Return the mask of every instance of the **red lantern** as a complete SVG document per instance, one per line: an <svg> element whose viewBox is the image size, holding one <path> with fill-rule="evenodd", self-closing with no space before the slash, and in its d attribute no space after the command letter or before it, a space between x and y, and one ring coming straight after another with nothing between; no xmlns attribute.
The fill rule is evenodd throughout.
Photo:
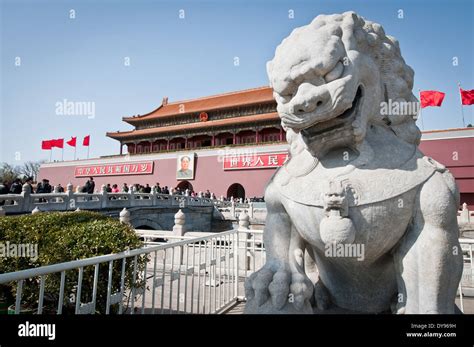
<svg viewBox="0 0 474 347"><path fill-rule="evenodd" d="M205 112L201 112L199 116L201 122L204 122L208 120L208 114Z"/></svg>

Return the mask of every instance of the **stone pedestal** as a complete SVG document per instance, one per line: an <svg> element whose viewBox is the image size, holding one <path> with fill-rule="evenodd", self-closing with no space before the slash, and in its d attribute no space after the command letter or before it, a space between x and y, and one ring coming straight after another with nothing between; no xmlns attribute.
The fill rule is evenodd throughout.
<svg viewBox="0 0 474 347"><path fill-rule="evenodd" d="M120 222L126 224L130 224L130 212L125 208L123 208L119 215Z"/></svg>
<svg viewBox="0 0 474 347"><path fill-rule="evenodd" d="M186 230L186 229L185 225L186 217L182 210L181 209L174 215L175 219L174 221L175 223L173 227L173 233L177 236L182 236L185 234Z"/></svg>

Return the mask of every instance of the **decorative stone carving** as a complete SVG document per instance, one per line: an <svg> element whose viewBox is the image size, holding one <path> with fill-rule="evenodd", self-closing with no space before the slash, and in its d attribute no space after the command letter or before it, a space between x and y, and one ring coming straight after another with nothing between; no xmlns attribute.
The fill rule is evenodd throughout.
<svg viewBox="0 0 474 347"><path fill-rule="evenodd" d="M29 184L25 183L22 187L22 191L23 195L27 195L32 194L31 187Z"/></svg>
<svg viewBox="0 0 474 347"><path fill-rule="evenodd" d="M249 223L250 216L246 213L246 212L245 210L241 212L239 216L239 230L249 230L250 221Z"/></svg>
<svg viewBox="0 0 474 347"><path fill-rule="evenodd" d="M186 231L185 223L186 219L186 217L182 210L180 208L179 211L175 214L174 219L175 217L174 222L173 231L175 235L179 236L183 236Z"/></svg>
<svg viewBox="0 0 474 347"><path fill-rule="evenodd" d="M459 224L469 224L470 222L470 212L467 207L467 203L463 203L461 213L460 212Z"/></svg>
<svg viewBox="0 0 474 347"><path fill-rule="evenodd" d="M274 59L267 64L268 75L278 104L277 108L290 145L290 159L274 175L267 186L265 195L268 211L264 235L267 263L248 278L245 285L247 301L245 313L322 313L326 312L401 313L454 313L456 292L462 273L462 256L458 240L457 209L459 205L459 194L454 179L445 167L422 154L418 148L420 132L415 123L416 111L405 114L384 114L380 108L383 103L418 102L412 92L414 72L403 60L397 39L387 35L379 24L365 20L353 12L318 16L309 25L296 29L277 47Z"/></svg>
<svg viewBox="0 0 474 347"><path fill-rule="evenodd" d="M125 208L122 208L124 209L120 212L119 217L120 222L126 224L130 224L130 215L131 215L129 211Z"/></svg>

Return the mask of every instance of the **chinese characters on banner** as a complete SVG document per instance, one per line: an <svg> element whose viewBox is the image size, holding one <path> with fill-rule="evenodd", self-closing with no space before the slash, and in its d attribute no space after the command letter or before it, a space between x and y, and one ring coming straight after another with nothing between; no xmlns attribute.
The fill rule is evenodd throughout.
<svg viewBox="0 0 474 347"><path fill-rule="evenodd" d="M263 153L257 154L245 155L238 154L225 156L223 163L224 170L243 169L273 168L282 166L289 158L289 153Z"/></svg>
<svg viewBox="0 0 474 347"><path fill-rule="evenodd" d="M101 165L79 166L75 168L75 177L102 176L125 175L129 175L152 174L154 161L147 161L145 162L137 162L121 163Z"/></svg>

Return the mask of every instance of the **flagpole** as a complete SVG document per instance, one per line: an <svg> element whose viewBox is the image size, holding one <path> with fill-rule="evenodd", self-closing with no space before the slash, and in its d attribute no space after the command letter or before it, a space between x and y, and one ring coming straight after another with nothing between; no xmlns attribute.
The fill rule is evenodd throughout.
<svg viewBox="0 0 474 347"><path fill-rule="evenodd" d="M86 147L88 148L87 153L87 159L89 159L89 152L90 144Z"/></svg>
<svg viewBox="0 0 474 347"><path fill-rule="evenodd" d="M50 148L50 162L52 162L52 148Z"/></svg>
<svg viewBox="0 0 474 347"><path fill-rule="evenodd" d="M76 156L77 144L76 145L74 148L75 148L74 153L74 162L76 160Z"/></svg>
<svg viewBox="0 0 474 347"><path fill-rule="evenodd" d="M460 100L460 104L462 117L463 124L463 127L467 127L465 125L465 121L464 116L463 107L461 91L461 85L459 81L458 84Z"/></svg>
<svg viewBox="0 0 474 347"><path fill-rule="evenodd" d="M418 89L419 93L420 107L420 116L422 128L422 130L424 130L424 126L422 114L421 98L421 89Z"/></svg>
<svg viewBox="0 0 474 347"><path fill-rule="evenodd" d="M63 145L62 152L62 161L64 161L64 147Z"/></svg>

